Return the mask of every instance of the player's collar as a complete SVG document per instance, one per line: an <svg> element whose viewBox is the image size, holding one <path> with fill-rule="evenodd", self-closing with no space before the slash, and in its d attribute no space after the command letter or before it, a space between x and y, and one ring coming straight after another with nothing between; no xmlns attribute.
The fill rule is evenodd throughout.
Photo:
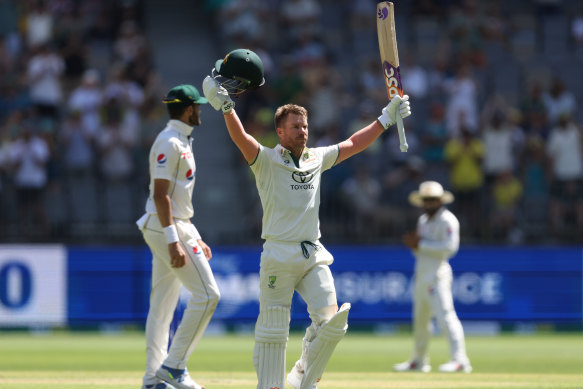
<svg viewBox="0 0 583 389"><path fill-rule="evenodd" d="M191 134L194 127L187 124L179 120L174 119L170 119L172 120L169 120L168 125L178 130L178 131L186 136L188 136Z"/></svg>
<svg viewBox="0 0 583 389"><path fill-rule="evenodd" d="M279 151L280 155L283 156L287 153L291 156L294 154L289 150L281 145L282 144L277 144L275 148ZM309 148L305 147L302 152L301 155L303 156L304 154L309 152Z"/></svg>

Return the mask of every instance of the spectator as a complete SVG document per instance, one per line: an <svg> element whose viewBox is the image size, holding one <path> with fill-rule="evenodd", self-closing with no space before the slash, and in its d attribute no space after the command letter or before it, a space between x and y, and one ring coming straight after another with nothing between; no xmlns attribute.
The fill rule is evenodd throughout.
<svg viewBox="0 0 583 389"><path fill-rule="evenodd" d="M25 17L26 23L26 39L28 47L32 49L41 46L49 44L53 37L55 21L53 16L48 8L45 0L33 0L29 2L30 8Z"/></svg>
<svg viewBox="0 0 583 389"><path fill-rule="evenodd" d="M61 82L61 77L64 71L64 62L61 56L51 47L45 44L38 47L28 63L27 73L31 100L37 112L41 116L47 116L57 120L59 117L59 111L63 98L63 94Z"/></svg>
<svg viewBox="0 0 583 389"><path fill-rule="evenodd" d="M133 133L132 129L123 124L122 113L119 104L116 100L110 100L105 108L105 122L104 126L99 132L97 139L97 143L100 154L100 159L99 166L102 177L107 181L119 182L128 179L134 170L133 151L136 139Z"/></svg>
<svg viewBox="0 0 583 389"><path fill-rule="evenodd" d="M488 188L502 172L514 172L516 164L515 157L518 153L518 145L522 143L523 134L520 128L510 125L502 112L498 111L492 115L491 121L484 129L482 133L482 137L484 144L484 170L486 182Z"/></svg>
<svg viewBox="0 0 583 389"><path fill-rule="evenodd" d="M505 239L509 242L515 243L519 243L521 238L520 233L517 227L517 221L519 217L519 204L523 194L523 186L519 179L509 169L498 173L492 185L491 199L493 205L490 220L490 227L494 238Z"/></svg>
<svg viewBox="0 0 583 389"><path fill-rule="evenodd" d="M423 67L416 61L412 54L408 53L405 58L402 75L402 79L403 85L406 85L407 93L414 99L423 99L427 97L429 90L429 81L427 73Z"/></svg>
<svg viewBox="0 0 583 389"><path fill-rule="evenodd" d="M114 58L124 64L129 64L133 62L138 55L139 51L143 49L147 42L145 38L140 31L137 23L133 20L126 20L121 24L120 32L113 45Z"/></svg>
<svg viewBox="0 0 583 389"><path fill-rule="evenodd" d="M550 215L551 227L555 233L567 233L571 231L578 231L581 235L583 231L583 137L580 130L572 121L570 115L566 113L560 116L557 126L551 130L546 149L547 154L551 161L551 190ZM568 224L574 224L574 228L562 229ZM583 237L577 236L579 240Z"/></svg>
<svg viewBox="0 0 583 389"><path fill-rule="evenodd" d="M456 213L465 221L461 224L467 227L463 230L468 232L471 237L477 237L480 233L481 221L480 204L482 203L481 192L484 182L484 175L482 167L482 159L484 155L484 143L478 138L467 128L463 126L461 128L461 137L452 139L446 144L445 151L445 158L450 164L450 177L452 188L457 199L456 206Z"/></svg>
<svg viewBox="0 0 583 389"><path fill-rule="evenodd" d="M99 85L99 73L94 69L89 69L84 72L81 85L77 86L72 92L69 98L68 105L70 110L79 112L81 116L81 120L85 131L91 133L95 136L100 126L100 119L99 114L103 101L102 91Z"/></svg>
<svg viewBox="0 0 583 389"><path fill-rule="evenodd" d="M64 165L69 177L76 176L87 177L93 173L95 153L94 149L95 145L95 139L97 131L90 130L83 122L81 113L78 111L71 111L66 117L63 123L59 136L59 140L61 145L64 158Z"/></svg>
<svg viewBox="0 0 583 389"><path fill-rule="evenodd" d="M557 77L552 82L550 89L548 93L543 94L543 99L546 109L547 117L550 124L553 125L557 124L560 115L565 114L574 115L576 107L576 100L573 94L567 90L565 85L561 79Z"/></svg>
<svg viewBox="0 0 583 389"><path fill-rule="evenodd" d="M471 131L476 131L478 126L478 118L477 97L478 93L477 86L471 75L471 68L466 63L458 66L456 74L454 78L445 81L444 86L446 92L449 97L446 108L446 123L450 137L455 137L459 135L462 126Z"/></svg>
<svg viewBox="0 0 583 389"><path fill-rule="evenodd" d="M44 203L44 193L48 183L48 175L47 168L50 158L49 147L43 139L36 134L34 123L27 119L20 122L20 133L17 139L12 143L9 158L13 173L18 203L18 217L20 229L19 233L24 237L48 237L50 231Z"/></svg>
<svg viewBox="0 0 583 389"><path fill-rule="evenodd" d="M110 70L110 78L103 92L103 98L105 102L109 102L116 101L119 106L123 111L121 115L123 122L123 126L136 137L139 132L141 120L139 114L139 110L145 99L144 91L141 86L129 78L128 70L123 64L114 64Z"/></svg>

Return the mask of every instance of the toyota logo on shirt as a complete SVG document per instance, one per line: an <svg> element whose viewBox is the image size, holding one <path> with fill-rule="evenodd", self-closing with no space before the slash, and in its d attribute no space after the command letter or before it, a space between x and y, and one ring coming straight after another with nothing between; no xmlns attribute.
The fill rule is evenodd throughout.
<svg viewBox="0 0 583 389"><path fill-rule="evenodd" d="M307 184L311 182L315 174L307 172L294 171L292 174L292 179L296 182L300 184Z"/></svg>
<svg viewBox="0 0 583 389"><path fill-rule="evenodd" d="M295 171L292 174L292 179L298 184L290 184L290 188L293 190L304 190L315 189L314 185L310 183L314 177L314 173Z"/></svg>

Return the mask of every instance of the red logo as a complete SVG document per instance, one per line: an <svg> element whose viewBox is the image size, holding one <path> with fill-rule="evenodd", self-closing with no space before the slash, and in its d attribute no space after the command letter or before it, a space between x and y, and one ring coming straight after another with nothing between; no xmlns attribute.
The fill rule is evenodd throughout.
<svg viewBox="0 0 583 389"><path fill-rule="evenodd" d="M198 246L194 246L193 248L193 252L196 254L200 253L199 252L199 250Z"/></svg>

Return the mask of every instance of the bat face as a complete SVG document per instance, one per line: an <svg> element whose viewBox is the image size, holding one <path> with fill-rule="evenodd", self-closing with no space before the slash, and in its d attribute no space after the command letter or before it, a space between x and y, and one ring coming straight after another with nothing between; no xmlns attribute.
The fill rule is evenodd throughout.
<svg viewBox="0 0 583 389"><path fill-rule="evenodd" d="M399 67L399 63L396 36L394 17L394 6L392 2L385 1L377 4L377 31L382 67L389 100L393 99L397 95L403 97L403 93ZM398 113L396 120L398 131L401 151L406 152L408 148L402 117Z"/></svg>
<svg viewBox="0 0 583 389"><path fill-rule="evenodd" d="M388 62L384 60L382 64L383 68L383 72L386 86L389 99L391 99L396 95L403 96L403 92L401 82L400 72L399 67L395 67Z"/></svg>
<svg viewBox="0 0 583 389"><path fill-rule="evenodd" d="M398 54L394 18L394 10L392 2L382 2L377 4L377 30L380 54L385 82L389 99L391 99L397 94L403 97L403 93L400 74Z"/></svg>

